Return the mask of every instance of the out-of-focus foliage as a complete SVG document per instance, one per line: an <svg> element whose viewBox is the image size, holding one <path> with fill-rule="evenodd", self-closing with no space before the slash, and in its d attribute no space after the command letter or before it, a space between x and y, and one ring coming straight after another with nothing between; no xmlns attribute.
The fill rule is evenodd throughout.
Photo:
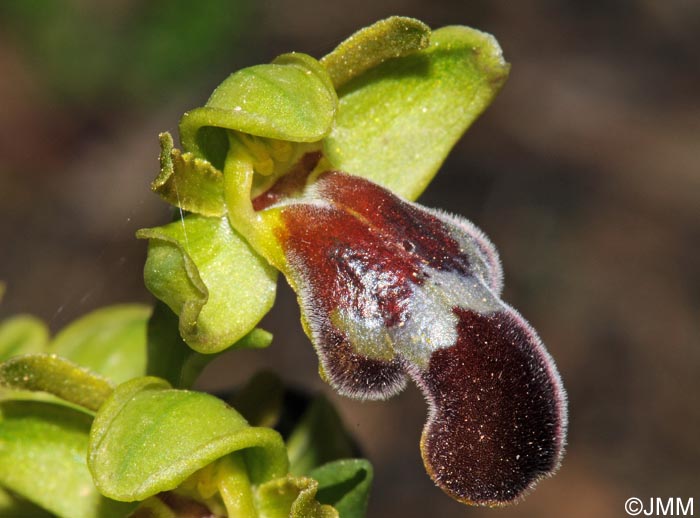
<svg viewBox="0 0 700 518"><path fill-rule="evenodd" d="M0 361L6 360L16 355L42 351L48 343L49 335L46 324L36 317L29 315L17 315L0 323Z"/></svg>
<svg viewBox="0 0 700 518"><path fill-rule="evenodd" d="M196 2L185 0L155 0L144 2L112 2L106 10L102 3L83 2L78 0L8 0L0 4L0 26L17 40L46 82L67 101L80 105L90 105L116 94L135 100L149 101L161 95L164 90L172 91L181 85L199 81L211 64L225 60L236 50L230 39L243 32L250 9L245 0L204 0Z"/></svg>

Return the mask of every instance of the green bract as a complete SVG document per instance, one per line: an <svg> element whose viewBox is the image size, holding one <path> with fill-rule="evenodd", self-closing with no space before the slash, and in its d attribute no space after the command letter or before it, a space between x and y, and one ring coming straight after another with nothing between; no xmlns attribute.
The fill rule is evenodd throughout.
<svg viewBox="0 0 700 518"><path fill-rule="evenodd" d="M288 464L286 449L281 436L270 428L250 426L239 413L219 399L203 393L172 389L168 383L158 378L149 377L135 379L118 387L97 414L91 431L88 452L88 463L96 484L103 494L120 501L144 500L165 491L203 503L210 509L225 510L228 516L271 518L331 518L339 515L331 505L339 504L347 511L340 516L359 516L366 503L371 470L365 463L349 468L342 464L319 471L319 478L287 474Z"/></svg>
<svg viewBox="0 0 700 518"><path fill-rule="evenodd" d="M251 482L258 484L286 474L287 466L286 450L280 436L270 428L252 427L234 410L219 399L203 393L171 389L165 380L149 377L138 378L119 386L97 414L90 436L88 463L96 484L102 493L115 499L126 501L143 500L162 491L175 489L193 473L220 458L233 452L242 452Z"/></svg>
<svg viewBox="0 0 700 518"><path fill-rule="evenodd" d="M51 518L53 515L27 500L20 497L5 490L0 487L0 517L5 518L13 518L17 517L28 518Z"/></svg>

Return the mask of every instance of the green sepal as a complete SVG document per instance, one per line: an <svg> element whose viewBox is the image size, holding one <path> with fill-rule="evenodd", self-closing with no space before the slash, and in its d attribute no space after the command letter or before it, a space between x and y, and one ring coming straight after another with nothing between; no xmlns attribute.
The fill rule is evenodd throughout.
<svg viewBox="0 0 700 518"><path fill-rule="evenodd" d="M124 304L105 307L94 311L74 321L60 331L49 345L47 352L63 357L104 377L117 384L145 373L146 363L146 324L152 309L148 306L140 304Z"/></svg>
<svg viewBox="0 0 700 518"><path fill-rule="evenodd" d="M265 483L258 487L256 493L257 508L260 518L338 518L338 513L332 506L320 504L316 498L318 487L318 482L312 478L302 477L296 477L289 475Z"/></svg>
<svg viewBox="0 0 700 518"><path fill-rule="evenodd" d="M269 64L258 65L239 70L228 77L212 94L205 106L185 113L180 122L180 136L183 149L192 153L197 157L206 159L216 167L221 168L226 150L225 136L219 131L201 130L207 128L219 128L236 131L255 136L294 142L318 142L330 132L337 105L337 95L326 70L317 60L305 54L292 53L281 55Z"/></svg>
<svg viewBox="0 0 700 518"><path fill-rule="evenodd" d="M81 406L89 410L96 411L113 390L113 385L106 379L70 361L55 355L45 354L29 354L12 358L5 362L0 364L0 385L15 390L37 391L46 392L75 405Z"/></svg>
<svg viewBox="0 0 700 518"><path fill-rule="evenodd" d="M252 484L259 484L286 474L288 467L285 445L278 433L268 428L251 427L236 411L214 396L203 393L171 389L167 381L151 377L132 380L119 386L97 414L91 431L88 452L88 464L96 485L104 495L122 501L143 500L162 491L173 490L194 473L220 458L233 452L241 452Z"/></svg>
<svg viewBox="0 0 700 518"><path fill-rule="evenodd" d="M149 240L148 254L144 270L145 285L156 297L166 303L179 317L179 330L182 337L192 349L207 354L219 352L233 345L248 334L273 305L275 297L277 271L263 259L230 227L227 218L209 218L193 214L164 226L137 231L137 237Z"/></svg>
<svg viewBox="0 0 700 518"><path fill-rule="evenodd" d="M424 48L428 45L430 37L430 28L421 21L409 17L392 16L359 30L339 45L330 53L324 57L320 61L326 68L337 90L350 80L389 59L405 56Z"/></svg>
<svg viewBox="0 0 700 518"><path fill-rule="evenodd" d="M319 502L333 506L338 511L340 518L365 518L373 476L373 469L369 461L362 459L344 459L325 464L311 471L308 475L319 482L318 491L316 497Z"/></svg>
<svg viewBox="0 0 700 518"><path fill-rule="evenodd" d="M38 318L28 315L16 315L5 320L0 323L0 362L17 355L44 351L47 345L49 340L49 332L45 323Z"/></svg>
<svg viewBox="0 0 700 518"><path fill-rule="evenodd" d="M90 427L92 417L84 412L64 406L36 401L0 401L0 485L62 518L122 518L128 515L133 505L110 500L102 496L95 487L85 461Z"/></svg>
<svg viewBox="0 0 700 518"><path fill-rule="evenodd" d="M226 212L223 195L223 175L207 161L196 157L191 153L183 153L173 147L173 139L169 132L159 134L161 151L160 156L160 172L157 178L151 183L151 189L167 202L186 211L212 217L223 216Z"/></svg>
<svg viewBox="0 0 700 518"><path fill-rule="evenodd" d="M433 31L427 48L404 57L388 60L347 83L338 92L340 101L334 128L323 144L326 155L335 168L356 175L363 176L408 199L416 199L427 186L453 146L469 126L490 103L507 78L509 66L503 59L499 45L492 36L467 27L452 26Z"/></svg>
<svg viewBox="0 0 700 518"><path fill-rule="evenodd" d="M290 473L300 475L309 473L312 469L330 461L354 456L356 449L337 412L330 402L324 396L318 396L312 402L286 441L288 454L290 462Z"/></svg>

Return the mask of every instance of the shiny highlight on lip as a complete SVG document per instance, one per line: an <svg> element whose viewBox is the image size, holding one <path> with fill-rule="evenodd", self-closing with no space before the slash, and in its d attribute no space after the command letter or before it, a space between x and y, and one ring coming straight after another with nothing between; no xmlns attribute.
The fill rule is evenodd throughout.
<svg viewBox="0 0 700 518"><path fill-rule="evenodd" d="M421 451L428 472L438 486L460 502L499 506L513 501L558 467L563 451L567 423L565 395L556 367L533 328L512 308L501 300L502 274L497 252L486 236L470 222L402 200L375 183L337 171L324 171L303 187L304 178L318 162L317 157L307 157L301 161L293 182L274 187L255 208L279 211L281 224L276 233L286 256L286 276L299 297L304 325L319 355L322 371L329 383L342 394L363 399L383 399L400 392L410 377L421 389L429 405L429 415L422 434Z"/></svg>

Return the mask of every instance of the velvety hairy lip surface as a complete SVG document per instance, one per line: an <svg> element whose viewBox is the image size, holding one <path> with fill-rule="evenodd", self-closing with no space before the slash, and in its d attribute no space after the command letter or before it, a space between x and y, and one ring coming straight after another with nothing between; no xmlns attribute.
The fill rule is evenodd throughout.
<svg viewBox="0 0 700 518"><path fill-rule="evenodd" d="M429 419L424 429L421 446L424 459L431 476L452 496L461 501L492 504L513 500L557 467L563 446L562 393L552 361L532 329L515 311L507 309L487 316L455 307L459 320L458 340L455 346L432 353L428 370L414 373L414 377L425 393L431 407Z"/></svg>
<svg viewBox="0 0 700 518"><path fill-rule="evenodd" d="M382 399L401 391L410 376L422 390L429 404L429 413L420 448L429 474L444 491L462 502L495 505L514 501L544 476L556 469L562 456L566 426L565 396L556 368L535 331L517 312L499 298L503 279L496 249L476 227L464 219L434 211L403 200L368 180L333 171L322 173L301 190L295 181L294 197L280 206L282 227L277 231L288 263L287 274L300 299L305 327L318 353L325 377L339 392L353 397ZM289 187L282 185L259 199L281 201Z"/></svg>

